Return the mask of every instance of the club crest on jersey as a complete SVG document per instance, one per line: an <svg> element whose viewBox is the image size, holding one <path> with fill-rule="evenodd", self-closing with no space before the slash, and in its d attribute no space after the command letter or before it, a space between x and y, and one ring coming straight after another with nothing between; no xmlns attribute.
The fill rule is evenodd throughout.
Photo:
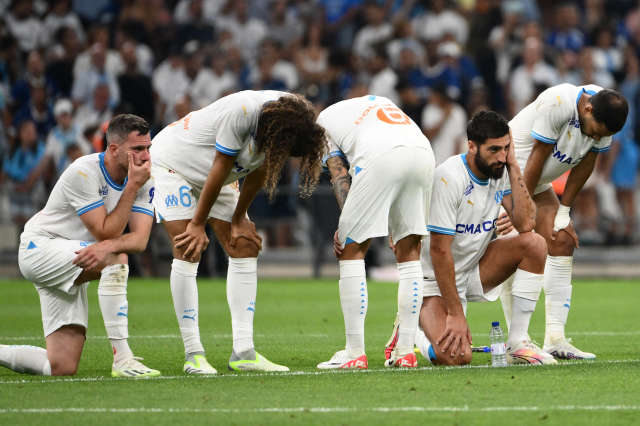
<svg viewBox="0 0 640 426"><path fill-rule="evenodd" d="M173 194L170 194L166 196L164 201L167 208L176 207L178 206L179 201L177 196Z"/></svg>
<svg viewBox="0 0 640 426"><path fill-rule="evenodd" d="M471 180L467 186L464 191L464 195L466 196L470 195L470 194L474 188L473 182Z"/></svg>
<svg viewBox="0 0 640 426"><path fill-rule="evenodd" d="M99 188L98 192L100 196L106 196L108 193L108 187L109 186L105 185Z"/></svg>
<svg viewBox="0 0 640 426"><path fill-rule="evenodd" d="M557 161L561 163L565 163L570 165L573 164L573 158L561 152L558 148L556 143L553 148L553 150L552 157L556 159Z"/></svg>

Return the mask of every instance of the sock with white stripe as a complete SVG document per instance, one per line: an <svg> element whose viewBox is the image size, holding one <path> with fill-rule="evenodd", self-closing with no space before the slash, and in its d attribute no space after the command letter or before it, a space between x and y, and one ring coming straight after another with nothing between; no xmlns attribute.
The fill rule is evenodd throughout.
<svg viewBox="0 0 640 426"><path fill-rule="evenodd" d="M233 349L234 353L239 354L254 349L253 332L253 323L256 304L257 282L257 257L249 258L230 258L227 275L227 298L232 319Z"/></svg>
<svg viewBox="0 0 640 426"><path fill-rule="evenodd" d="M128 265L124 264L114 264L106 267L102 269L98 288L98 297L107 335L112 345L114 357L114 362L133 357L133 354L128 344L128 317L127 284L129 269Z"/></svg>
<svg viewBox="0 0 640 426"><path fill-rule="evenodd" d="M571 283L573 256L547 256L545 267L544 280L546 319L545 344L549 344L551 340L565 339L565 327L567 320L571 302L572 285Z"/></svg>
<svg viewBox="0 0 640 426"><path fill-rule="evenodd" d="M47 355L46 349L40 347L25 345L0 345L0 365L19 373L24 373L47 376L51 376L51 367Z"/></svg>
<svg viewBox="0 0 640 426"><path fill-rule="evenodd" d="M533 313L543 284L544 274L537 274L519 269L517 269L514 276L512 291L512 308L510 325L507 346L513 347L524 340L528 339L528 329L531 317Z"/></svg>
<svg viewBox="0 0 640 426"><path fill-rule="evenodd" d="M400 356L413 352L415 340L415 331L418 326L422 299L422 285L423 275L420 261L409 261L407 262L397 263L399 275L398 297L399 333L396 352Z"/></svg>
<svg viewBox="0 0 640 426"><path fill-rule="evenodd" d="M198 267L198 262L193 263L177 259L173 259L170 277L170 283L174 307L183 341L186 355L204 354L204 349L201 343L200 338L198 322L198 291L196 278Z"/></svg>
<svg viewBox="0 0 640 426"><path fill-rule="evenodd" d="M340 276L339 287L341 305L345 323L346 349L350 358L357 358L365 353L364 332L364 327L368 304L368 296L366 280L365 265L364 260L345 260L339 261Z"/></svg>

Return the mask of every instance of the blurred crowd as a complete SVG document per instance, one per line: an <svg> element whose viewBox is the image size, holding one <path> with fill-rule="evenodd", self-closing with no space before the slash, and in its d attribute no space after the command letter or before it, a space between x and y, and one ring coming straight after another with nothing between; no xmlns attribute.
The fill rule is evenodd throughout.
<svg viewBox="0 0 640 426"><path fill-rule="evenodd" d="M477 110L492 108L510 118L548 86L566 82L578 85L592 83L622 91L631 107L627 125L614 139L612 150L600 157L596 171L577 201L575 220L582 244L630 244L635 236L639 122L636 118L639 100L640 6L633 0L552 0L185 0L0 0L0 153L2 196L1 220L14 222L18 228L41 207L49 190L65 167L79 156L104 149L106 123L115 114L126 112L139 115L151 122L154 133L194 109L198 109L231 92L246 89L275 89L302 93L320 109L341 99L372 93L388 97L398 104L422 129L433 145L437 163L465 149L465 129L468 118ZM258 199L250 213L269 228L271 245L284 246L297 244L291 225L297 214L295 162L291 164L281 184L282 190L274 205Z"/></svg>

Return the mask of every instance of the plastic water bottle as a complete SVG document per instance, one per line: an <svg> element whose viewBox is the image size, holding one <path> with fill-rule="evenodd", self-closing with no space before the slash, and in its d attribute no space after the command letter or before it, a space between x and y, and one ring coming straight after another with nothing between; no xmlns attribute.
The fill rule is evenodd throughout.
<svg viewBox="0 0 640 426"><path fill-rule="evenodd" d="M506 346L502 330L498 321L493 321L490 333L491 356L492 360L492 367L507 367L506 350Z"/></svg>

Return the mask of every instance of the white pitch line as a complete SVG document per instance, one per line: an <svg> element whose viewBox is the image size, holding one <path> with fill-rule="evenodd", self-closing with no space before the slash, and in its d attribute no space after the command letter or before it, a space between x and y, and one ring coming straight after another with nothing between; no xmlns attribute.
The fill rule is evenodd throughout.
<svg viewBox="0 0 640 426"><path fill-rule="evenodd" d="M189 376L185 375L173 376L163 376L140 379L102 377L89 377L79 378L75 377L27 380L28 379L8 380L0 381L0 384L17 384L21 385L28 384L57 383L92 382L105 382L139 380L150 381L185 380L213 380L267 377L323 376L329 375L376 374L405 374L422 371L436 371L492 368L489 364L484 365L458 366L428 366L411 369L392 369L388 368L360 370L334 370L300 371L262 373L251 373L227 374L204 376ZM603 360L581 361L567 361L554 366L532 366L523 364L508 366L512 368L561 368L565 366L572 366L602 364L615 364L640 363L640 359L627 359L623 360Z"/></svg>
<svg viewBox="0 0 640 426"><path fill-rule="evenodd" d="M465 406L441 406L371 407L270 407L249 409L227 408L154 408L142 407L120 408L81 408L77 407L59 408L0 408L0 414L46 414L69 413L103 413L126 414L196 414L200 413L211 414L227 413L239 414L262 413L315 413L319 414L334 413L380 412L384 413L395 412L529 412L552 411L640 411L640 405L563 405L541 406L514 406L472 407Z"/></svg>
<svg viewBox="0 0 640 426"><path fill-rule="evenodd" d="M568 335L581 336L603 336L607 337L624 336L636 336L640 335L640 331L577 331L567 333ZM329 338L329 334L314 333L308 334L298 334L290 333L288 334L255 334L254 337L263 338L302 337L300 338ZM158 335L130 335L128 339L177 339L182 337L178 334L162 334ZM0 336L0 342L7 341L23 341L44 340L44 336ZM232 338L232 334L205 334L200 335L204 338ZM107 340L106 336L89 335L86 339L95 340ZM534 336L543 336L543 333L533 333ZM380 334L372 334L372 336L383 336Z"/></svg>
<svg viewBox="0 0 640 426"><path fill-rule="evenodd" d="M254 334L254 337L263 338L301 337L322 338L326 338L330 336L327 334L297 334L292 333L288 334ZM158 335L130 335L128 339L181 339L181 335L177 334L162 334ZM44 336L0 336L0 342L7 341L27 341L40 340L44 341ZM232 334L205 334L207 333L199 335L203 338L211 338L215 339L222 338L233 338ZM86 337L89 340L107 340L107 336L101 336L91 335Z"/></svg>

